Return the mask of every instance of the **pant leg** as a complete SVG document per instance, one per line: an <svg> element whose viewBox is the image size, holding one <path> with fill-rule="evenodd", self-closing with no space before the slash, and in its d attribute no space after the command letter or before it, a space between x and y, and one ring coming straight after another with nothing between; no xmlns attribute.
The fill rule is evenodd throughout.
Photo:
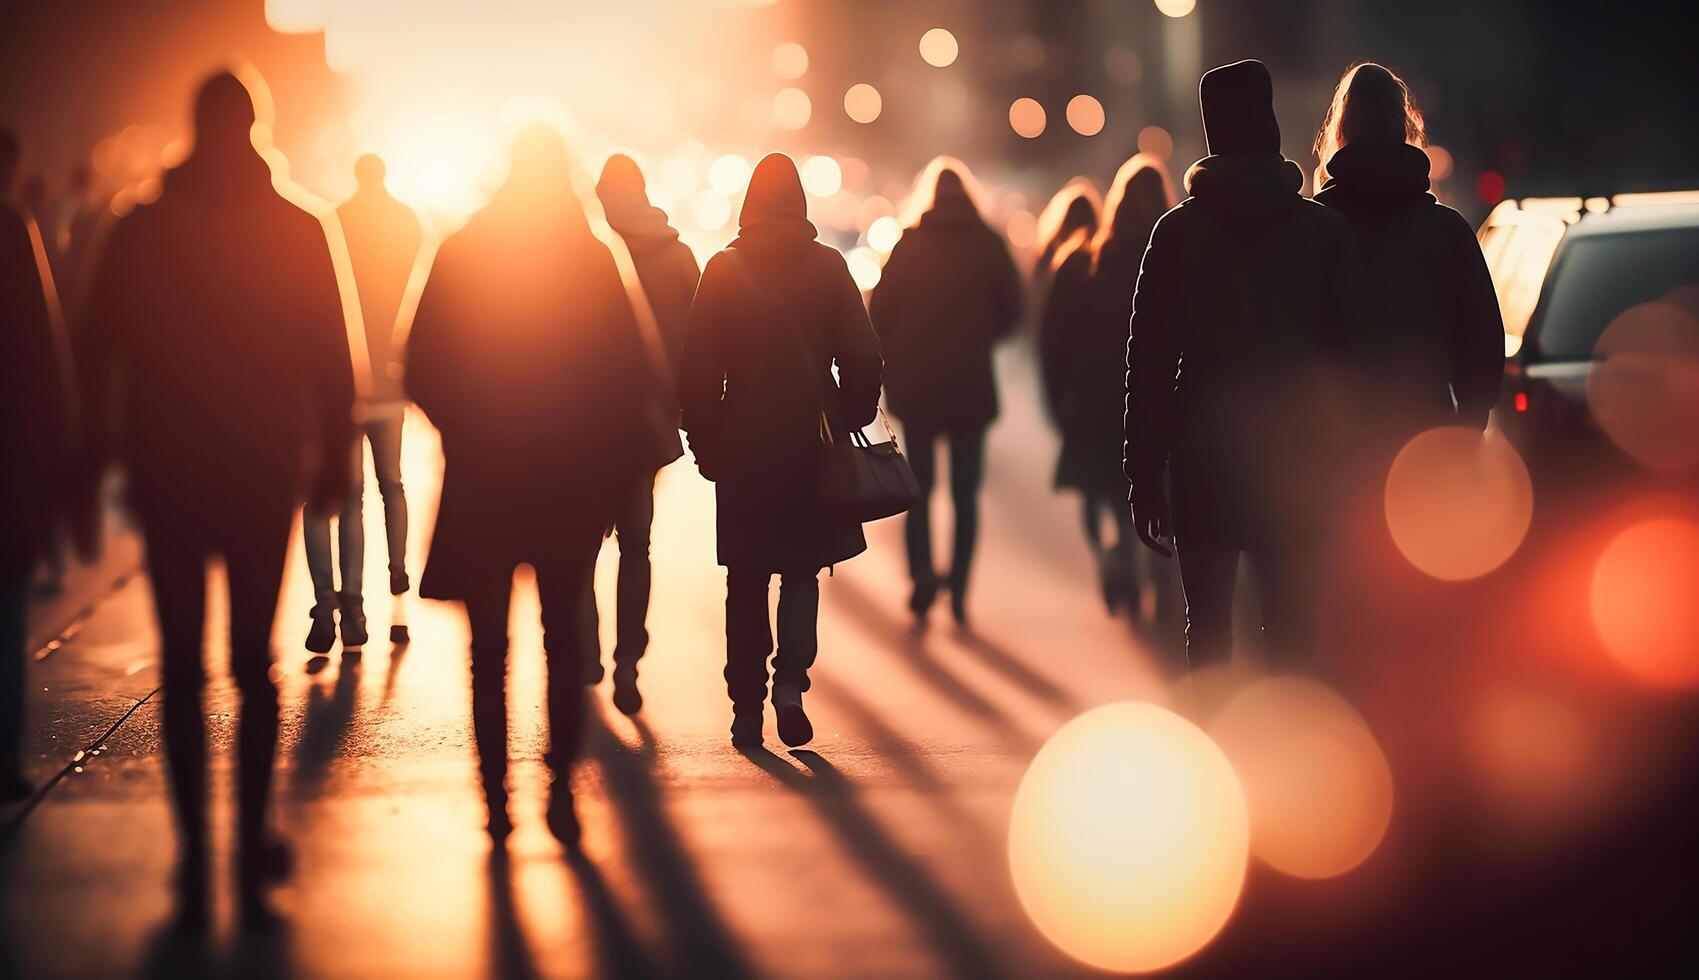
<svg viewBox="0 0 1699 980"><path fill-rule="evenodd" d="M1240 551L1234 547L1181 538L1176 544L1186 603L1186 646L1188 661L1192 669L1228 662L1232 657L1234 597Z"/></svg>
<svg viewBox="0 0 1699 980"><path fill-rule="evenodd" d="M773 684L794 684L804 691L810 688L809 671L816 659L818 648L817 624L819 601L818 571L785 572L781 577L781 586L777 617L778 648L774 661Z"/></svg>
<svg viewBox="0 0 1699 980"><path fill-rule="evenodd" d="M242 699L238 745L239 841L257 843L262 839L276 753L279 711L277 686L272 678L271 635L286 558L290 511L279 507L275 513L222 543L228 586L232 674Z"/></svg>
<svg viewBox="0 0 1699 980"><path fill-rule="evenodd" d="M950 437L950 480L954 517L954 543L950 576L952 590L958 594L965 593L977 540L979 491L983 480L985 432L984 428L971 431L952 433Z"/></svg>
<svg viewBox="0 0 1699 980"><path fill-rule="evenodd" d="M1249 554L1262 603L1265 644L1272 659L1283 668L1289 669L1311 662L1316 655L1319 590L1319 563L1315 550L1301 543L1277 542L1261 544Z"/></svg>
<svg viewBox="0 0 1699 980"><path fill-rule="evenodd" d="M192 538L185 520L176 528L144 520L145 551L161 644L160 658L163 694L162 731L170 785L179 834L186 853L203 851L206 839L206 750L203 710L204 670L203 645L208 548Z"/></svg>
<svg viewBox="0 0 1699 980"><path fill-rule="evenodd" d="M340 594L343 604L357 606L363 603L364 535L363 508L365 439L358 435L353 442L351 468L351 484L338 521L339 565L342 577Z"/></svg>
<svg viewBox="0 0 1699 980"><path fill-rule="evenodd" d="M577 602L578 606L571 633L563 632L565 619L554 631L557 637L572 637L578 653L584 681L601 677L600 619L598 602L595 592L596 567L599 557L599 548L588 558ZM549 611L545 609L545 644L547 641Z"/></svg>
<svg viewBox="0 0 1699 980"><path fill-rule="evenodd" d="M1089 491L1083 491L1081 498L1081 514L1082 526L1086 540L1093 552L1094 557L1100 557L1102 553L1102 530L1100 520L1101 499Z"/></svg>
<svg viewBox="0 0 1699 980"><path fill-rule="evenodd" d="M617 637L613 656L616 664L635 664L645 653L649 637L646 627L646 619L651 597L651 578L650 535L654 511L654 480L652 476L635 491L616 524L619 558L617 593Z"/></svg>
<svg viewBox="0 0 1699 980"><path fill-rule="evenodd" d="M6 568L0 575L0 773L21 769L23 733L26 700L27 616L30 574L26 564L20 562L17 569Z"/></svg>
<svg viewBox="0 0 1699 980"><path fill-rule="evenodd" d="M310 503L303 510L302 529L306 561L313 589L315 602L312 612L314 616L329 615L337 606L337 594L334 559L332 554L330 516Z"/></svg>
<svg viewBox="0 0 1699 980"><path fill-rule="evenodd" d="M505 686L508 645L508 623L513 571L495 569L479 587L463 599L471 635L471 673L473 734L479 758L479 767L486 794L505 797L505 776L507 768L507 720Z"/></svg>
<svg viewBox="0 0 1699 980"><path fill-rule="evenodd" d="M729 696L735 708L759 707L766 698L768 677L767 660L772 651L773 639L768 616L768 590L771 577L769 573L728 570L726 611L727 661L724 673Z"/></svg>
<svg viewBox="0 0 1699 980"><path fill-rule="evenodd" d="M938 436L932 430L906 423L903 426L904 441L908 448L908 458L918 486L917 499L905 516L905 539L911 578L916 584L930 583L937 577L933 562L931 536L931 495L935 479L935 444Z"/></svg>
<svg viewBox="0 0 1699 980"><path fill-rule="evenodd" d="M577 646L569 641L551 647L547 638L551 631L569 638L576 636L586 578L591 571L599 538L597 530L587 530L559 560L540 562L535 568L541 608L545 626L545 655L547 663L546 698L550 732L550 748L545 758L556 775L565 776L578 756L582 739L584 705L586 697Z"/></svg>
<svg viewBox="0 0 1699 980"><path fill-rule="evenodd" d="M388 570L393 578L406 575L406 560L408 533L408 512L401 467L404 415L398 411L395 415L374 419L368 422L366 429L371 448L375 476L383 503L387 546Z"/></svg>

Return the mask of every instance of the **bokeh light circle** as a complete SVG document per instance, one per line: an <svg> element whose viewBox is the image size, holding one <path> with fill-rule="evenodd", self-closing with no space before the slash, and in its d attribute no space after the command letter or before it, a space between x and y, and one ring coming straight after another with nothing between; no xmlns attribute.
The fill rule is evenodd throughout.
<svg viewBox="0 0 1699 980"><path fill-rule="evenodd" d="M1391 535L1400 552L1418 569L1440 580L1461 581L1487 574L1507 560L1522 543L1532 518L1533 493L1528 471L1516 450L1496 430L1483 433L1469 428L1446 426L1422 432L1405 445L1393 462L1385 484L1385 513Z"/></svg>
<svg viewBox="0 0 1699 980"><path fill-rule="evenodd" d="M1172 18L1182 18L1192 13L1196 5L1196 0L1155 0L1155 5L1162 14Z"/></svg>
<svg viewBox="0 0 1699 980"><path fill-rule="evenodd" d="M852 249L845 256L847 266L858 287L864 291L873 289L878 283L882 275L882 267L878 254L870 248L864 246Z"/></svg>
<svg viewBox="0 0 1699 980"><path fill-rule="evenodd" d="M941 68L947 67L955 62L959 53L958 42L951 32L943 28L934 28L925 32L919 43L920 56L931 66Z"/></svg>
<svg viewBox="0 0 1699 980"><path fill-rule="evenodd" d="M1035 138L1042 134L1046 127L1046 113L1042 106L1035 99L1023 97L1012 102L1009 112L1010 125L1017 134L1028 139Z"/></svg>
<svg viewBox="0 0 1699 980"><path fill-rule="evenodd" d="M824 155L817 155L808 158L800 167L799 174L805 191L812 196L824 198L835 194L842 188L842 169L834 158Z"/></svg>
<svg viewBox="0 0 1699 980"><path fill-rule="evenodd" d="M1648 684L1662 687L1699 686L1699 523L1674 517L1646 520L1623 531L1608 544L1598 560L1591 585L1590 602L1595 627L1605 648L1631 675Z"/></svg>
<svg viewBox="0 0 1699 980"><path fill-rule="evenodd" d="M1059 949L1097 968L1124 971L1154 971L1183 960L1210 942L1230 917L1242 888L1246 870L1249 833L1243 792L1228 760L1203 731L1177 715L1153 704L1125 702L1092 709L1058 730L1033 759L1016 793L1010 825L1009 858L1017 895L1031 920Z"/></svg>
<svg viewBox="0 0 1699 980"><path fill-rule="evenodd" d="M1094 136L1101 132L1105 124L1105 111L1100 101L1088 94L1079 94L1069 101L1066 108L1066 117L1070 127L1083 136Z"/></svg>
<svg viewBox="0 0 1699 980"><path fill-rule="evenodd" d="M1159 126L1152 125L1142 128L1138 135L1137 144L1139 151L1164 160L1168 159L1174 153L1174 145L1172 137L1167 130Z"/></svg>
<svg viewBox="0 0 1699 980"><path fill-rule="evenodd" d="M805 48L796 42L785 42L776 46L771 55L771 64L775 73L786 79L796 79L801 77L807 72L809 65L809 57Z"/></svg>
<svg viewBox="0 0 1699 980"><path fill-rule="evenodd" d="M1587 379L1586 391L1589 409L1601 428L1622 451L1648 468L1667 472L1684 471L1699 465L1699 312L1686 288L1657 301L1638 304L1618 314L1600 335Z"/></svg>
<svg viewBox="0 0 1699 980"><path fill-rule="evenodd" d="M886 215L876 218L869 226L866 233L866 244L879 254L889 254L903 233L901 227L894 217Z"/></svg>
<svg viewBox="0 0 1699 980"><path fill-rule="evenodd" d="M854 122L868 125L878 119L882 111L882 97L876 87L866 83L857 83L847 90L844 99L845 112Z"/></svg>
<svg viewBox="0 0 1699 980"><path fill-rule="evenodd" d="M1390 821L1393 802L1392 775L1383 751L1360 714L1342 697L1319 682L1293 677L1270 677L1252 682L1230 698L1210 722L1208 732L1231 762L1243 786L1249 815L1251 850L1260 860L1289 875L1312 879L1338 876L1356 867L1378 848Z"/></svg>
<svg viewBox="0 0 1699 980"><path fill-rule="evenodd" d="M808 124L812 111L811 103L807 94L798 88L790 87L782 90L775 95L772 108L775 123L783 129L800 130Z"/></svg>

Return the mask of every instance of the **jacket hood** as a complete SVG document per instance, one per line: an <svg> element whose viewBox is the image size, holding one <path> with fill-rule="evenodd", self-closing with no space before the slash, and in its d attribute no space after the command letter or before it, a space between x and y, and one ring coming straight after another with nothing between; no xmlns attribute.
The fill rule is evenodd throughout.
<svg viewBox="0 0 1699 980"><path fill-rule="evenodd" d="M248 199L269 197L274 193L270 166L251 146L215 145L201 144L178 166L167 172L163 178L164 190L174 198L203 201L214 204L225 205Z"/></svg>
<svg viewBox="0 0 1699 980"><path fill-rule="evenodd" d="M1394 207L1412 203L1434 201L1430 188L1430 160L1422 149L1407 143L1378 145L1370 144L1349 144L1337 151L1327 163L1329 178L1314 199L1333 206Z"/></svg>
<svg viewBox="0 0 1699 980"><path fill-rule="evenodd" d="M1303 174L1296 164L1284 158L1277 152L1264 153L1222 154L1208 156L1194 163L1187 173L1184 183L1195 202L1231 220L1256 221L1261 220L1300 201L1299 193L1303 185Z"/></svg>
<svg viewBox="0 0 1699 980"><path fill-rule="evenodd" d="M621 237L632 252L642 252L662 247L679 239L679 232L670 225L668 217L664 211L651 205L641 196L634 197L623 193L612 193L599 189L598 194L608 223Z"/></svg>
<svg viewBox="0 0 1699 980"><path fill-rule="evenodd" d="M1201 77L1199 89L1200 105L1208 150L1212 154L1279 152L1280 130L1273 106L1272 80L1265 66L1260 61L1244 60L1212 69Z"/></svg>
<svg viewBox="0 0 1699 980"><path fill-rule="evenodd" d="M813 241L818 233L807 217L807 202L797 169L790 157L775 152L762 158L752 174L739 217L739 234L732 247L762 246L769 243Z"/></svg>

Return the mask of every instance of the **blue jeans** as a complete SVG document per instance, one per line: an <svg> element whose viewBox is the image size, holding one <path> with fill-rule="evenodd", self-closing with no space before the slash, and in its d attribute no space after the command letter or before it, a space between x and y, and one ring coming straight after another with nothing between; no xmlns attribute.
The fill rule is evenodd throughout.
<svg viewBox="0 0 1699 980"><path fill-rule="evenodd" d="M402 415L372 418L358 427L363 439L355 439L351 486L338 523L339 563L332 560L329 517L310 506L303 512L303 533L307 562L315 593L314 615L327 614L339 604L334 565L341 565L341 595L349 604L361 603L363 588L364 534L362 513L364 480L363 443L370 441L374 470L384 505L389 570L393 580L406 575L407 510L401 471Z"/></svg>

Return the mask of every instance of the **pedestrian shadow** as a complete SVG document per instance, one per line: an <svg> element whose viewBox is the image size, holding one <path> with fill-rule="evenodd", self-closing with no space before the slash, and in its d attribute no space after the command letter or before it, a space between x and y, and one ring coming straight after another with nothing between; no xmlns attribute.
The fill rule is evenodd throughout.
<svg viewBox="0 0 1699 980"><path fill-rule="evenodd" d="M401 641L393 643L390 650L385 673L381 703L387 706L392 698L400 669L409 647L409 641Z"/></svg>
<svg viewBox="0 0 1699 980"><path fill-rule="evenodd" d="M219 978L289 977L296 973L293 932L286 921L270 931L262 933L239 932L229 950L219 950L211 930L188 929L174 916L155 931L148 941L134 975L151 980L179 980L186 977Z"/></svg>
<svg viewBox="0 0 1699 980"><path fill-rule="evenodd" d="M587 754L599 764L603 787L619 818L633 871L643 882L672 946L679 974L732 978L755 976L755 970L719 912L666 809L654 772L658 749L653 735L641 718L630 719L640 739L637 749L629 747L610 730L599 699L587 696L586 735L590 750ZM600 878L592 867L575 867L593 912ZM604 888L600 891L607 910L618 910Z"/></svg>
<svg viewBox="0 0 1699 980"><path fill-rule="evenodd" d="M1070 716L1081 709L1081 704L1074 696L1054 682L1031 668L1017 655L971 626L962 626L955 633L961 646L978 657L981 662L1033 696L1067 712Z"/></svg>
<svg viewBox="0 0 1699 980"><path fill-rule="evenodd" d="M338 753L352 724L357 705L361 661L358 655L343 654L337 678L328 695L323 684L312 685L304 715L301 734L294 747L292 755L291 789L298 793L314 791L322 784L330 763Z"/></svg>
<svg viewBox="0 0 1699 980"><path fill-rule="evenodd" d="M831 592L833 599L846 613L845 618L894 654L893 658L944 698L968 713L995 727L1001 735L1012 738L1019 748L1032 748L1035 740L1020 728L1011 716L966 684L934 658L923 628L901 622L877 602L867 590L847 577L836 580Z"/></svg>
<svg viewBox="0 0 1699 980"><path fill-rule="evenodd" d="M510 860L505 849L498 846L491 851L486 874L488 910L490 915L488 939L491 976L527 980L539 976L523 927L519 920L512 882Z"/></svg>
<svg viewBox="0 0 1699 980"><path fill-rule="evenodd" d="M907 854L860 801L858 788L822 757L810 750L796 749L789 754L807 770L802 772L763 747L745 747L738 749L745 758L810 803L850 857L865 868L872 882L884 891L926 938L930 948L938 955L950 975L968 978L998 978L1007 975L997 950L991 949L959 909L955 900L937 885L931 872Z"/></svg>

